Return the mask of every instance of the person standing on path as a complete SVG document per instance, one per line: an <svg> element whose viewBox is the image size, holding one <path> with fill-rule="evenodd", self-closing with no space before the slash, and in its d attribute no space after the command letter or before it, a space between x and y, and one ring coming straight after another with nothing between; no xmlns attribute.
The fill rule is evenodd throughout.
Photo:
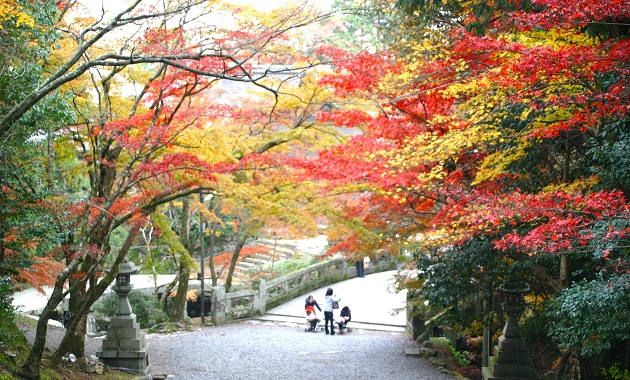
<svg viewBox="0 0 630 380"><path fill-rule="evenodd" d="M355 265L357 273L357 277L365 277L364 268L364 263L363 259L362 259L355 262Z"/></svg>
<svg viewBox="0 0 630 380"><path fill-rule="evenodd" d="M334 310L333 305L334 301L338 303L340 299L337 295L333 295L333 288L328 288L325 295L325 305L324 309L325 323L325 331L328 336L329 330L328 325L330 321L330 335L335 335L334 327L333 310Z"/></svg>

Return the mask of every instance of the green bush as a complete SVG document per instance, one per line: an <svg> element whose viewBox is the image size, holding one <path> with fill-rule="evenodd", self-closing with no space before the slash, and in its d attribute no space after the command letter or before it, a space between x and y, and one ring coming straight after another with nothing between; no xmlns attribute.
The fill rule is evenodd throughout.
<svg viewBox="0 0 630 380"><path fill-rule="evenodd" d="M471 364L470 353L467 351L458 351L450 342L447 338L443 337L434 337L430 339L436 349L441 349L445 351L449 351L455 362L458 367L463 367L467 366Z"/></svg>
<svg viewBox="0 0 630 380"><path fill-rule="evenodd" d="M628 285L630 281L630 275L624 274L582 282L564 290L556 299L551 302L546 310L549 319L555 322L549 324L549 335L558 342L560 348L578 350L582 356L589 358L596 358L601 356L603 352L610 349L619 343L630 339L630 289Z"/></svg>
<svg viewBox="0 0 630 380"><path fill-rule="evenodd" d="M12 304L12 287L9 278L0 278L0 348L12 347L13 342L19 337L19 331L15 326L15 315L16 311Z"/></svg>
<svg viewBox="0 0 630 380"><path fill-rule="evenodd" d="M619 363L616 363L609 368L602 368L602 374L607 378L615 380L630 380L630 371L626 369L625 370L621 369Z"/></svg>
<svg viewBox="0 0 630 380"><path fill-rule="evenodd" d="M133 311L141 328L149 328L168 320L168 315L161 309L156 297L152 295L148 295L141 292L133 291L129 293L129 301ZM91 307L94 312L111 318L114 314L116 310L118 300L118 296L113 292L105 295ZM101 329L106 326L99 326Z"/></svg>

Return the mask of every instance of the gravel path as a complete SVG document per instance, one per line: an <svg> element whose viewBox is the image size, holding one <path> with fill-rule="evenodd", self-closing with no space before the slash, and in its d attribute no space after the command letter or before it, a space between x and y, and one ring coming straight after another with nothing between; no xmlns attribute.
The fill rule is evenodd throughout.
<svg viewBox="0 0 630 380"><path fill-rule="evenodd" d="M241 322L170 334L145 334L146 343L150 344L149 350L150 370L151 375L168 374L172 380L250 380L302 380L339 379L382 380L452 380L453 376L440 372L438 368L430 364L426 359L405 355L405 348L418 347L406 334L356 329L343 335L328 336L322 331L311 333L304 332L304 326L298 324L249 320ZM64 332L62 328L49 325L46 345L53 349L59 344ZM93 355L102 345L102 338L86 338L86 356ZM32 344L34 337L34 325L21 323L20 327Z"/></svg>
<svg viewBox="0 0 630 380"><path fill-rule="evenodd" d="M417 346L405 334L363 330L356 329L344 335L327 336L324 332L306 333L301 325L254 321L250 320L216 327L209 327L190 332L183 332L167 335L147 334L146 339L150 346L151 374L170 374L173 379L190 380L212 379L241 380L251 379L262 380L360 379L381 380L451 380L454 376L442 373L425 359L405 355L405 349Z"/></svg>

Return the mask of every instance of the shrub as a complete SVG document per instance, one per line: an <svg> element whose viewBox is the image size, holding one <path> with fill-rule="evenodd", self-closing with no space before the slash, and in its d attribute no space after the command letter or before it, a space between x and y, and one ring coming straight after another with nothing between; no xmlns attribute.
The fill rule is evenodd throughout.
<svg viewBox="0 0 630 380"><path fill-rule="evenodd" d="M9 278L0 278L0 348L4 348L12 346L13 342L17 340L19 336L19 331L15 326L15 315L16 311L12 304L12 287Z"/></svg>
<svg viewBox="0 0 630 380"><path fill-rule="evenodd" d="M430 339L433 343L435 348L439 350L448 351L453 358L455 363L458 367L463 367L468 366L471 362L470 357L470 353L467 351L460 351L456 350L454 346L450 342L447 338L441 337L435 337Z"/></svg>
<svg viewBox="0 0 630 380"><path fill-rule="evenodd" d="M620 368L619 363L616 363L609 368L602 368L602 374L608 378L610 379L617 380L630 380L630 371L626 369L624 370Z"/></svg>
<svg viewBox="0 0 630 380"><path fill-rule="evenodd" d="M576 284L572 287L563 291L558 298L552 301L547 309L548 317L555 322L549 325L549 333L558 343L561 349L576 349L586 358L597 358L604 352L620 342L624 342L630 339L630 286L630 275L625 274L618 276L614 275L609 278L601 278Z"/></svg>

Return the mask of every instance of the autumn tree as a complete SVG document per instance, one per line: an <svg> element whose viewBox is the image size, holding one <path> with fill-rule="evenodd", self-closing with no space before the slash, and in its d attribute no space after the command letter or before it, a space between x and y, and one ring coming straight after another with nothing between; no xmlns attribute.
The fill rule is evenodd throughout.
<svg viewBox="0 0 630 380"><path fill-rule="evenodd" d="M39 288L53 283L55 275L63 268L54 261L58 254L53 250L62 240L62 232L52 223L51 210L57 210L58 199L54 198L53 175L51 171L50 140L42 139L43 131L52 130L73 117L62 93L54 93L36 108L29 111L16 124L15 133L2 138L0 145L0 275L4 280L0 296L3 305L11 305L10 298L17 285L30 285ZM49 29L51 21L40 17L40 6L27 2L3 1L0 5L0 115L4 114L19 102L26 93L37 86L45 72L44 59L50 51L51 45L56 39L55 33ZM16 330L8 327L13 318L9 309L2 306L3 327L0 338L5 344L9 339L3 334ZM56 9L53 4L46 4L41 7L49 11Z"/></svg>
<svg viewBox="0 0 630 380"><path fill-rule="evenodd" d="M294 57L281 47L288 31L307 25L321 16L311 14L306 4L292 12L279 12L277 18L264 23L250 22L237 32L215 28L200 28L210 14L226 15L220 8L202 8L203 2L170 3L145 13L146 1L136 0L118 12L108 13L104 10L101 19L80 18L79 2L60 3L60 8L39 8L42 17L56 22L61 47L49 61L41 81L26 90L2 115L0 138L6 141L22 133L18 124L60 89L74 93L77 121L55 131L57 136L70 136L89 177L89 190L77 199L69 198L62 208L68 213L54 215L56 227L67 226L58 252L64 256L66 267L56 279L53 293L39 320L36 341L23 369L28 377L38 378L47 322L52 312L66 294L70 294L73 318L57 354L69 351L82 355L84 317L90 306L114 279L116 269L134 242L138 232L158 206L205 189L212 189L216 173L227 172L237 167L238 162L211 162L173 147L181 133L188 128L198 128L223 108L218 104L214 107L199 103L191 105L190 100L220 79L251 83L273 93L279 91L260 82L269 71L255 71L253 62L265 65L274 62L286 62ZM111 234L123 227L127 230L123 244L112 251ZM132 84L138 91L135 97L117 94L123 81ZM288 72L311 66L306 59L301 66L289 66ZM113 270L99 277L105 267L110 265ZM133 69L144 64L147 71ZM213 38L206 38L203 33L211 33ZM110 39L116 33L117 41Z"/></svg>
<svg viewBox="0 0 630 380"><path fill-rule="evenodd" d="M369 102L372 106L363 110L349 105L321 117L340 126L361 128L362 134L335 148L322 152L319 159L304 164L313 174L348 188L354 183L363 185L361 198L374 201L360 210L380 210L377 206L398 200L408 214L410 223L391 228L409 244L417 247L416 260L424 271L421 280L432 282L423 290L436 306L451 306L453 311L475 297L481 303L484 295L469 292L486 288L488 281L498 284L512 279L526 283L540 298L553 299L574 281L598 278L613 282L627 267L628 213L626 185L615 178L625 178L627 170L614 163L626 162L627 110L627 32L628 6L619 2L576 1L569 6L550 1L446 2L438 1L400 1L398 22L406 32L390 42L395 50L388 54L348 53L335 48L321 52L335 61L336 74L322 80L352 102ZM354 223L361 221L349 206L343 215ZM467 268L462 277L447 275L457 268ZM373 249L375 240L353 239ZM485 284L477 289L463 284L470 280ZM461 289L459 293L440 292L436 289ZM368 220L378 220L378 215L364 217L363 228ZM469 266L489 269L475 274ZM392 207L393 214L405 215ZM578 356L575 346L569 352ZM390 222L398 220L386 214Z"/></svg>

